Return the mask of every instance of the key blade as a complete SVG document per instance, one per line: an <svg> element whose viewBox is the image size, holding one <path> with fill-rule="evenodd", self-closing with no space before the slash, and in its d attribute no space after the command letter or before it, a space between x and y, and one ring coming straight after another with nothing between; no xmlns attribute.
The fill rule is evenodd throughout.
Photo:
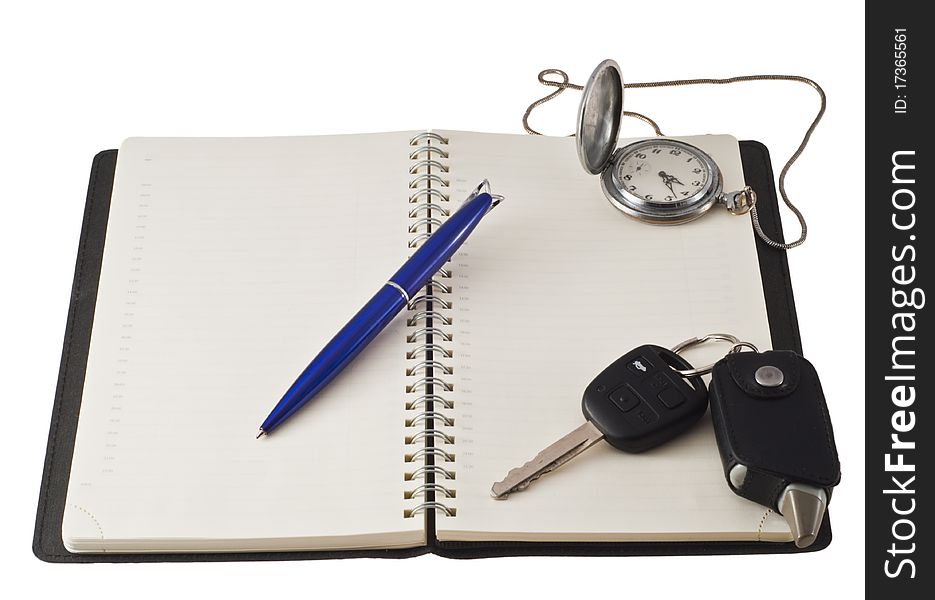
<svg viewBox="0 0 935 600"><path fill-rule="evenodd" d="M504 499L511 493L524 490L534 481L564 464L602 439L603 435L589 420L584 424L547 447L522 466L512 469L503 480L494 484L491 489L491 495L496 499Z"/></svg>

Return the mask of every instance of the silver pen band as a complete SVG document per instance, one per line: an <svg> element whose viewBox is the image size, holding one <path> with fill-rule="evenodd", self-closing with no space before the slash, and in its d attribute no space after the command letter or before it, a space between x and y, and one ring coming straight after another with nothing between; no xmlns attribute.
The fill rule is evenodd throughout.
<svg viewBox="0 0 935 600"><path fill-rule="evenodd" d="M398 284L390 280L386 282L387 284L398 290L401 294L405 300L407 304L411 301L410 297L404 288Z"/></svg>

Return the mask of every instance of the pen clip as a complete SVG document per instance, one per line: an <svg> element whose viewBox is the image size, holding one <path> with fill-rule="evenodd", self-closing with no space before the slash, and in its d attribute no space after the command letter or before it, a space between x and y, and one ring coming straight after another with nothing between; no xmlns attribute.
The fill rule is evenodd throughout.
<svg viewBox="0 0 935 600"><path fill-rule="evenodd" d="M490 185L488 180L484 179L471 193L465 200L464 203L471 201L479 195L485 193L490 195L492 199L492 202L487 212L491 210L504 200L504 195L493 194L490 190Z"/></svg>

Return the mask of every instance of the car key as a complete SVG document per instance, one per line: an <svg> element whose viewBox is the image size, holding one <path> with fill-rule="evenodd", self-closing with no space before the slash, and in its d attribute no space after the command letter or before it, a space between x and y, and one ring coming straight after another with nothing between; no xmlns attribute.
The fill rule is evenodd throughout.
<svg viewBox="0 0 935 600"><path fill-rule="evenodd" d="M514 492L523 490L540 477L562 465L603 439L619 450L634 453L648 450L670 440L686 430L703 416L707 408L707 389L699 376L685 380L676 370L691 369L691 365L673 351L654 345L643 345L627 353L602 371L586 388L581 403L586 422L545 449L524 465L510 470L505 479L492 485L491 494L495 499L503 499Z"/></svg>

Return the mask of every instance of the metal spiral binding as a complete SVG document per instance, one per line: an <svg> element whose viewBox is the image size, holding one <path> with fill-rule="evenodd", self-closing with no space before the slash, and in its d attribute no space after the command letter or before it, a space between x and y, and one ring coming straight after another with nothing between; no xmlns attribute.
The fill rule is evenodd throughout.
<svg viewBox="0 0 935 600"><path fill-rule="evenodd" d="M438 517L455 517L457 512L451 501L457 495L452 483L456 480L452 409L454 404L445 394L454 390L450 378L454 370L449 360L454 355L449 345L453 337L451 330L452 286L445 281L452 279L451 271L446 267L440 270L424 289L409 302L411 313L407 320L406 393L412 395L405 405L406 413L404 442L407 448L404 458L409 467L403 478L411 487L403 491L404 499L413 501L413 506L404 510L404 518L433 513ZM436 133L426 132L411 138L409 197L411 203L408 247L413 251L423 244L452 212L449 193L448 140Z"/></svg>

